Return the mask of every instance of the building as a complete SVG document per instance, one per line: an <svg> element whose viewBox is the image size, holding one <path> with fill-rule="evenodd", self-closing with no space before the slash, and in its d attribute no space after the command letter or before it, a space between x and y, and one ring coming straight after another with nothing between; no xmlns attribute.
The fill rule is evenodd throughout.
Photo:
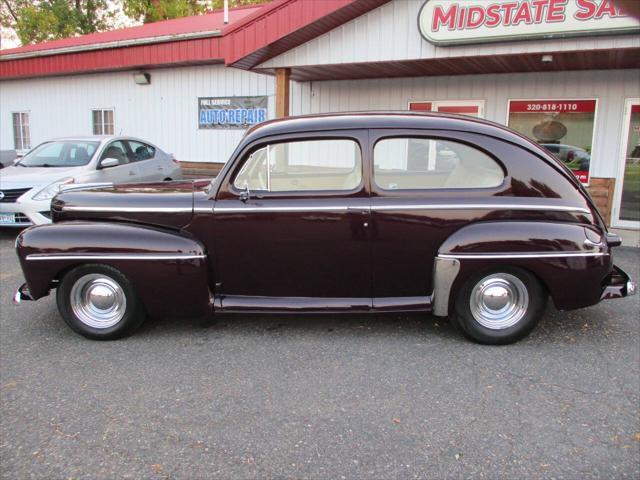
<svg viewBox="0 0 640 480"><path fill-rule="evenodd" d="M509 126L543 144L570 166L590 191L610 226L633 231L632 242L638 243L640 213L640 21L623 11L616 0L509 0L454 2L445 0L278 0L269 4L230 10L229 24L223 23L223 12L95 34L2 51L0 57L0 149L5 156L21 152L49 138L66 135L119 132L147 138L171 152L189 168L226 161L248 125L275 116L353 110L414 110L452 112L483 117Z"/></svg>

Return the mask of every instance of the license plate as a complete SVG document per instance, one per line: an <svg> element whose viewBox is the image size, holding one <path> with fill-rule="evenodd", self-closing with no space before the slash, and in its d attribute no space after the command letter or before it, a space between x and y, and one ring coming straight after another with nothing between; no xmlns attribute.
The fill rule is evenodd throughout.
<svg viewBox="0 0 640 480"><path fill-rule="evenodd" d="M0 213L0 225L3 224L14 224L16 223L15 218L15 214L13 213Z"/></svg>

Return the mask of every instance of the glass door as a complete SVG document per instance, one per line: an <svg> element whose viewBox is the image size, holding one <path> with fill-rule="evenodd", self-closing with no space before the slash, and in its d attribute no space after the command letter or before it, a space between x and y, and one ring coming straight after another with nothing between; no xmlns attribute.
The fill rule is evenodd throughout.
<svg viewBox="0 0 640 480"><path fill-rule="evenodd" d="M623 126L623 136L621 146L621 155L616 183L616 189L614 209L614 226L640 228L640 99L628 99L625 106L625 120Z"/></svg>

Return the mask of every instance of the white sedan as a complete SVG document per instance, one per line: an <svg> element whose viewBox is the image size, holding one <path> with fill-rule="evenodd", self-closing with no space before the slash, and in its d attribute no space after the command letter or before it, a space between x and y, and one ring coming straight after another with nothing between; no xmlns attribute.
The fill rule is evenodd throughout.
<svg viewBox="0 0 640 480"><path fill-rule="evenodd" d="M132 183L182 179L179 163L170 155L148 142L137 138L117 136L91 136L59 139L44 142L30 151L13 165L0 170L0 226L12 226L21 227L37 224L50 223L50 204L52 197L67 185L76 184L109 183Z"/></svg>

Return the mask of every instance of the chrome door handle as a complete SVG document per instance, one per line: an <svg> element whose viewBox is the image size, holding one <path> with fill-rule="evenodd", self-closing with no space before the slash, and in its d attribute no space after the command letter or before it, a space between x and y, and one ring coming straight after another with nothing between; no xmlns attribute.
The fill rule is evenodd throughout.
<svg viewBox="0 0 640 480"><path fill-rule="evenodd" d="M583 243L585 247L595 248L603 246L603 242L601 241L597 243L589 239L585 239Z"/></svg>
<svg viewBox="0 0 640 480"><path fill-rule="evenodd" d="M135 174L135 172L133 171L129 171L128 175L130 176L134 176Z"/></svg>

